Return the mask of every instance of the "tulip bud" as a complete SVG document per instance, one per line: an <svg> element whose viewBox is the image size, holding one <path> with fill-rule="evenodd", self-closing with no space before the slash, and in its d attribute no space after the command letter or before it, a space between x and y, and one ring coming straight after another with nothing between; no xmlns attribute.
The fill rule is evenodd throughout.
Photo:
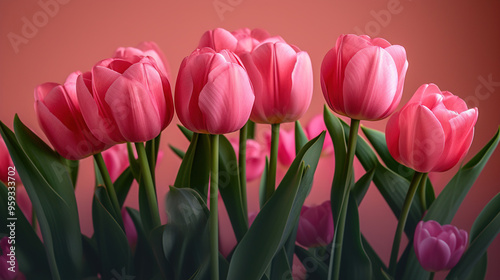
<svg viewBox="0 0 500 280"><path fill-rule="evenodd" d="M449 92L440 90L435 84L424 84L417 91L408 103L398 112L389 119L386 129L386 139L389 152L399 162L419 172L442 172L450 169L463 159L468 151L472 142L475 126L478 116L477 108L469 109L463 100Z"/></svg>
<svg viewBox="0 0 500 280"><path fill-rule="evenodd" d="M210 48L196 49L192 54L184 59L180 67L175 90L175 106L180 121L189 130L200 133L223 134L232 132L241 129L247 121L254 102L254 96L251 84L247 74L238 57L233 53L227 50L217 52Z"/></svg>
<svg viewBox="0 0 500 280"><path fill-rule="evenodd" d="M434 272L444 270L448 270L454 267L458 262L466 249L468 242L468 235L466 231L462 230L458 230L455 226L449 225L442 226L437 222L432 220L427 222L421 221L419 222L415 231L414 240L414 247L415 253L421 265L425 270Z"/></svg>
<svg viewBox="0 0 500 280"><path fill-rule="evenodd" d="M309 207L304 205L301 210L297 234L297 242L306 247L313 247L324 246L330 243L333 239L334 232L332 215L330 201L324 201L321 205Z"/></svg>
<svg viewBox="0 0 500 280"><path fill-rule="evenodd" d="M104 60L96 64L91 71L80 75L77 80L77 94L83 116L93 135L100 140L109 144L128 142L142 142L150 140L158 136L173 119L173 104L170 84L166 76L157 68L156 63L151 57L134 57L126 59L114 58Z"/></svg>
<svg viewBox="0 0 500 280"><path fill-rule="evenodd" d="M311 61L308 54L294 46L289 45L283 42L265 42L256 47L251 53L245 53L240 56L252 82L255 94L255 101L250 118L253 121L258 123L275 124L286 122L292 122L299 119L307 110L311 102L313 90L313 79Z"/></svg>
<svg viewBox="0 0 500 280"><path fill-rule="evenodd" d="M113 56L115 58L119 58L127 60L132 58L135 56L140 56L138 57L147 56L153 58L159 70L163 73L165 77L170 78L170 71L168 63L165 56L161 50L155 42L150 41L150 42L146 41L141 43L136 47L121 47L116 50Z"/></svg>
<svg viewBox="0 0 500 280"><path fill-rule="evenodd" d="M35 88L35 110L40 126L50 142L58 153L64 157L73 160L81 159L100 152L108 147L108 146L93 135L85 122L81 111L82 109L77 99L76 90L76 81L81 72L75 72L70 74L63 85L55 83L45 83L40 85Z"/></svg>
<svg viewBox="0 0 500 280"><path fill-rule="evenodd" d="M330 108L337 113L353 119L364 120L378 120L388 117L397 107L401 98L404 81L408 66L405 49L397 45L392 45L384 39L376 38L372 39L366 35L360 36L349 34L340 36L337 40L336 46L326 54L321 66L321 83L324 96Z"/></svg>

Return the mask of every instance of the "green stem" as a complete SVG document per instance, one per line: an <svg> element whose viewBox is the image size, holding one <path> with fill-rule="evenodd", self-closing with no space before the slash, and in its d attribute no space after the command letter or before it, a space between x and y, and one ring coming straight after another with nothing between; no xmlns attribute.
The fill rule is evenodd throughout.
<svg viewBox="0 0 500 280"><path fill-rule="evenodd" d="M140 165L141 171L141 179L143 182L142 186L144 186L151 218L152 224L152 228L154 228L161 225L161 222L159 214L158 206L155 189L146 152L145 148L143 143L140 142L135 144L138 156L138 160Z"/></svg>
<svg viewBox="0 0 500 280"><path fill-rule="evenodd" d="M334 262L333 273L333 279L338 280L340 277L341 260L343 240L345 228L345 223L348 205L350 190L351 182L353 175L353 162L355 153L359 127L360 125L360 120L352 119L351 122L349 137L347 149L347 155L345 164L345 168L347 168L344 190L343 191L343 197L340 215L335 232L336 237L334 247L334 253L332 256ZM329 279L331 279L331 273L329 273ZM329 269L331 271L331 261Z"/></svg>
<svg viewBox="0 0 500 280"><path fill-rule="evenodd" d="M248 120L247 123L247 139L254 139L255 137L255 129L256 125L254 121Z"/></svg>
<svg viewBox="0 0 500 280"><path fill-rule="evenodd" d="M34 230L36 234L37 231L37 218L36 213L34 207L32 207L32 214L31 221L32 227Z"/></svg>
<svg viewBox="0 0 500 280"><path fill-rule="evenodd" d="M403 234L407 219L411 206L412 202L424 173L415 172L406 197L403 206L402 211L400 215L394 240L391 253L389 267L389 274L394 276L396 271L397 261L401 239Z"/></svg>
<svg viewBox="0 0 500 280"><path fill-rule="evenodd" d="M279 144L279 140L280 124L272 124L271 137L271 148L270 155L269 170L267 176L267 180L265 196L266 203L273 194L275 190L276 179L277 161Z"/></svg>
<svg viewBox="0 0 500 280"><path fill-rule="evenodd" d="M239 155L238 160L239 162L238 167L239 165L240 184L244 213L246 214L248 211L247 201L246 178L246 151L247 135L248 125L250 124L246 123L240 131L239 144Z"/></svg>
<svg viewBox="0 0 500 280"><path fill-rule="evenodd" d="M433 280L435 275L435 272L431 272L430 275L429 280Z"/></svg>
<svg viewBox="0 0 500 280"><path fill-rule="evenodd" d="M419 188L420 194L420 201L422 210L424 213L427 209L426 194L426 185L427 181L428 173L425 173L422 178L420 182Z"/></svg>
<svg viewBox="0 0 500 280"><path fill-rule="evenodd" d="M219 267L218 260L219 256L218 243L218 181L219 159L219 135L210 135L211 149L211 163L210 192L210 211L209 222L210 253L210 259L212 280L219 280Z"/></svg>
<svg viewBox="0 0 500 280"><path fill-rule="evenodd" d="M121 213L120 208L117 197L112 180L111 179L103 158L101 153L99 153L94 155L94 158L97 165L99 169L104 182L105 187L114 209L115 213L115 217L120 224L122 224Z"/></svg>

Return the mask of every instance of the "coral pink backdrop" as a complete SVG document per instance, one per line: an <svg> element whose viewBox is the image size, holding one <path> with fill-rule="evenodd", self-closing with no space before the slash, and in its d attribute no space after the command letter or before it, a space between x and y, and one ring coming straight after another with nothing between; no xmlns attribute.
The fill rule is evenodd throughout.
<svg viewBox="0 0 500 280"><path fill-rule="evenodd" d="M319 70L322 59L341 33L362 33L385 38L394 44L403 45L407 50L409 65L401 107L421 84L433 82L461 97L471 106L479 106L479 117L476 127L476 134L467 161L491 138L500 124L500 33L499 2L486 0L474 1L443 0L326 1L213 0L205 1L188 0L128 1L89 1L67 0L13 1L0 1L0 119L11 127L14 114L18 114L23 121L43 138L33 110L33 88L38 84L49 81L62 83L70 72L77 70L87 71L97 61L111 55L118 46L133 46L144 40L155 40L166 54L175 79L181 60L195 48L204 30L220 27L232 30L244 27L267 29L272 35L281 35L284 39L309 53L313 63L315 84L313 101L309 110L302 120L303 124L322 111L324 102L319 81ZM396 220L376 189L371 188L360 208L362 230L384 260L388 260L396 225ZM466 198L452 223L469 231L475 218L487 202L500 191L500 151L497 150ZM188 145L174 124L179 122L175 117L173 123L163 132L162 145L165 156L159 167L158 185L161 200L174 180L180 161L168 148L168 143L184 149ZM92 232L90 209L93 184L93 176L81 176L77 188L82 229L87 235ZM332 175L327 161L318 169L313 192L305 203L318 204L328 196ZM489 251L488 279L497 279L500 274L500 238L496 237ZM441 190L457 168L432 177L437 193ZM251 211L258 210L256 182L249 185ZM86 159L81 164L81 174L92 173L92 160ZM383 131L386 121L361 123ZM132 206L137 206L136 198L131 197L127 203ZM259 139L267 126L259 129ZM326 157L323 161L334 160Z"/></svg>

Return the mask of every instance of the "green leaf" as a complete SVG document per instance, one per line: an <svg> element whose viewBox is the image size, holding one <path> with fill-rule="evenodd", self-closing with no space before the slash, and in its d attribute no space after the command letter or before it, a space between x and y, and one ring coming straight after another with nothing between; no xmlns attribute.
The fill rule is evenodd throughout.
<svg viewBox="0 0 500 280"><path fill-rule="evenodd" d="M66 168L69 174L74 187L76 187L77 178L78 178L79 165L79 161L77 160L71 160L61 157L61 160Z"/></svg>
<svg viewBox="0 0 500 280"><path fill-rule="evenodd" d="M354 197L350 195L348 205L343 244L342 256L341 259L342 261L340 275L341 279L364 279L368 280L372 279L372 269L371 262L364 249L363 246L359 224L359 220L358 207Z"/></svg>
<svg viewBox="0 0 500 280"><path fill-rule="evenodd" d="M169 224L165 227L165 231L163 237L163 247L165 256L168 262L172 265L174 274L174 279L189 279L209 257L208 223L209 211L200 195L194 189L170 187L166 202Z"/></svg>
<svg viewBox="0 0 500 280"><path fill-rule="evenodd" d="M488 260L487 253L485 253L476 264L467 277L463 278L466 280L484 280L486 276Z"/></svg>
<svg viewBox="0 0 500 280"><path fill-rule="evenodd" d="M383 261L382 261L378 255L363 235L361 235L361 240L364 248L367 255L370 259L372 266L372 268L373 278L379 280L385 280L386 278L383 272L387 272L387 268Z"/></svg>
<svg viewBox="0 0 500 280"><path fill-rule="evenodd" d="M83 255L85 267L83 277L84 275L84 279L87 279L97 275L99 273L100 265L101 260L100 259L96 243L94 238L90 238L82 234L82 239Z"/></svg>
<svg viewBox="0 0 500 280"><path fill-rule="evenodd" d="M194 133L190 145L180 166L174 185L178 188L189 188L196 189L205 202L207 201L208 193L208 187L210 170L209 166L210 150L210 142L208 134L202 134Z"/></svg>
<svg viewBox="0 0 500 280"><path fill-rule="evenodd" d="M181 159L183 159L185 155L185 152L180 149L173 146L174 145L169 145L170 149Z"/></svg>
<svg viewBox="0 0 500 280"><path fill-rule="evenodd" d="M192 141L193 135L194 133L185 127L181 125L177 124L179 125L177 125L183 134L187 139L187 140Z"/></svg>
<svg viewBox="0 0 500 280"><path fill-rule="evenodd" d="M448 275L449 279L459 279L464 278L470 274L475 267L476 264L486 252L488 247L498 234L500 231L500 193L498 193L483 209L477 218L472 227L470 236L471 242L469 247L456 266L452 269Z"/></svg>
<svg viewBox="0 0 500 280"><path fill-rule="evenodd" d="M371 182L372 182L375 173L375 169L371 169L366 173L356 182L351 191L351 195L354 196L357 205L360 205L362 200L367 192Z"/></svg>
<svg viewBox="0 0 500 280"><path fill-rule="evenodd" d="M16 136L0 121L0 132L3 137L37 215L46 249L47 261L54 279L80 277L82 270L82 250L80 229L73 184L67 170L62 162L61 157L52 150L20 121L16 115L14 122Z"/></svg>
<svg viewBox="0 0 500 280"><path fill-rule="evenodd" d="M237 160L234 150L231 144L224 135L219 136L219 190L228 214L237 240L240 241L248 229L248 214L243 203L243 195L241 192Z"/></svg>
<svg viewBox="0 0 500 280"><path fill-rule="evenodd" d="M230 263L228 275L228 279L260 279L264 274L267 268L275 255L278 251L285 243L298 221L301 209L305 199L311 188L312 182L324 141L325 134L324 131L321 135L308 142L297 155L276 191L262 208L248 231L236 248Z"/></svg>
<svg viewBox="0 0 500 280"><path fill-rule="evenodd" d="M298 153L303 146L308 142L308 139L304 132L304 131L299 121L295 121L295 151L297 155Z"/></svg>
<svg viewBox="0 0 500 280"><path fill-rule="evenodd" d="M2 205L2 209L0 209L0 219L6 223L5 226L0 227L0 235L10 236L10 231L8 226L10 222L9 218L16 218L15 223L15 245L16 249L15 251L18 264L20 269L26 277L33 277L37 276L41 279L51 279L50 272L48 265L47 258L45 254L45 250L41 241L33 229L21 210L16 203L12 200L9 201L9 197L15 198L16 196L9 192L7 187L0 181L0 205ZM9 214L10 210L7 208L10 206L14 206L15 210L14 209L15 217Z"/></svg>
<svg viewBox="0 0 500 280"><path fill-rule="evenodd" d="M115 180L114 185L119 204L120 207L123 207L123 205L127 197L134 179L131 168L127 167L117 179Z"/></svg>
<svg viewBox="0 0 500 280"><path fill-rule="evenodd" d="M461 203L486 164L489 158L498 145L500 138L500 130L495 135L471 160L460 169L450 181L432 204L423 220L434 220L442 224L449 224L452 220ZM413 250L411 251L407 264L404 276L416 279L427 279L430 274L420 266Z"/></svg>
<svg viewBox="0 0 500 280"><path fill-rule="evenodd" d="M101 262L101 274L104 279L113 279L113 271L120 272L124 269L129 273L131 272L131 254L127 238L122 228L107 209L111 209L111 202L104 187L98 187L95 192L92 207L92 215L94 230L94 234Z"/></svg>
<svg viewBox="0 0 500 280"><path fill-rule="evenodd" d="M297 256L303 264L306 270L306 279L327 279L328 275L328 266L324 262L325 259L328 259L328 255L322 255L320 256L316 253L319 251L314 251L314 253L308 251L301 247L297 245L295 248L295 252ZM284 279L289 279L288 277Z"/></svg>
<svg viewBox="0 0 500 280"><path fill-rule="evenodd" d="M285 275L292 275L291 267L288 258L286 250L285 250L283 246L277 253L274 258L272 262L271 271L271 279L283 279L284 274Z"/></svg>

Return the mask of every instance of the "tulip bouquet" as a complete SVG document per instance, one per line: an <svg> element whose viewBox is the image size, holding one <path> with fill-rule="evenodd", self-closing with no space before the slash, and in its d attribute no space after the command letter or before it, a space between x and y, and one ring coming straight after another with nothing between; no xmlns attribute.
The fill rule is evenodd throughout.
<svg viewBox="0 0 500 280"><path fill-rule="evenodd" d="M431 279L436 271L449 270L448 279L484 279L486 270L487 249L500 230L500 195L495 196L478 216L469 234L449 223L500 140L499 132L468 162L463 165L436 198L428 172L444 172L462 162L472 142L479 109L469 109L463 100L433 84L422 85L402 109L394 113L401 99L408 64L405 49L380 38L371 39L367 36L341 35L321 64L321 86L328 107L343 118L334 115L325 105L324 113L304 129L298 120L308 109L313 93L313 72L309 55L279 36L271 37L267 31L243 29L231 32L219 28L203 34L198 47L181 63L172 97L169 66L156 43L144 43L134 48L119 48L111 58L100 61L88 72L71 72L64 84L46 83L35 88L35 109L40 126L53 147L48 146L16 116L12 131L1 122L1 202L0 218L10 224L0 229L0 279L229 279L233 280L292 279L294 262L302 262L306 271L303 279ZM369 187L375 185L398 220L391 255L389 264L384 263L360 231L358 208ZM166 198L167 223L161 222L156 189L167 187L156 184L156 164L163 156L160 148L160 135L173 119L174 107L181 124L179 128L190 143L186 151L170 146L182 161ZM75 189L80 160L93 155L95 166L95 184L92 207L93 236L81 234ZM327 152L335 154L335 166L330 198L318 206L305 206L304 202L311 190L320 155ZM219 248L224 241L219 232L219 203L224 203L237 243L224 254ZM260 212L248 213L246 181L260 178ZM269 133L269 157L262 161L256 156L263 154L254 138L257 125ZM390 116L385 133L359 125L361 121L381 120ZM127 196L138 196L139 210L122 206ZM356 182L353 165L355 156L366 171ZM287 161L288 168L282 179L277 176L278 161ZM22 183L30 206L18 211L16 204L21 205ZM293 134L280 129L280 123L296 122ZM409 240L403 254L399 254L403 233ZM240 139L228 139L225 134L237 131ZM139 184L138 193L129 192L134 181ZM358 137L360 127L366 138Z"/></svg>

